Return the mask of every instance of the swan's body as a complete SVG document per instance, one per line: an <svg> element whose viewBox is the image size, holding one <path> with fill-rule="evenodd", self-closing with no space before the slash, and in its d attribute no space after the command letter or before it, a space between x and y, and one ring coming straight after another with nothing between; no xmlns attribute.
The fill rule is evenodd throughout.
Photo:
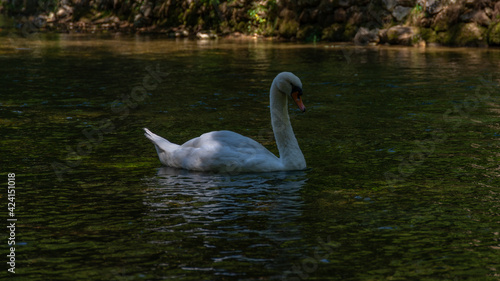
<svg viewBox="0 0 500 281"><path fill-rule="evenodd" d="M284 72L277 75L271 86L270 93L270 104L272 125L279 152L280 159L256 141L231 131L215 131L203 134L199 137L192 139L181 145L174 144L144 128L145 136L152 141L156 149L161 163L167 166L197 171L226 172L263 172L293 170L302 170L306 168L306 163L291 126L288 113L288 96L292 97L302 111L306 110L301 100L302 86L300 79L290 72Z"/></svg>

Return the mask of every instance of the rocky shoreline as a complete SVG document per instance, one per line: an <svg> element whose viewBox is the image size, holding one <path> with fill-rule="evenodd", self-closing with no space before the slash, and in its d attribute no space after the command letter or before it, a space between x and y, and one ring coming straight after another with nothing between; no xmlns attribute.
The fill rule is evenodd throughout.
<svg viewBox="0 0 500 281"><path fill-rule="evenodd" d="M223 1L217 0L145 0L141 1L95 0L24 1L0 0L0 12L15 18L19 29L25 33L40 32L99 33L153 33L164 34L170 37L194 37L205 39L229 36L235 37L252 36L270 37L285 40L351 42L360 45L375 45L382 44L416 46L440 45L477 47L500 46L500 1L482 0L306 0L262 0L258 1L238 0Z"/></svg>

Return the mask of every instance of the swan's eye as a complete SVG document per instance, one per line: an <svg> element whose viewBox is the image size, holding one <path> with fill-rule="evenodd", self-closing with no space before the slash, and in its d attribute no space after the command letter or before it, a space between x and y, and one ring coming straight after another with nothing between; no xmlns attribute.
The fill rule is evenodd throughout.
<svg viewBox="0 0 500 281"><path fill-rule="evenodd" d="M302 95L302 90L301 88L296 86L292 84L292 90L291 95L296 97L293 98L299 99Z"/></svg>
<svg viewBox="0 0 500 281"><path fill-rule="evenodd" d="M292 99L297 105L302 112L305 112L306 109L301 100L302 93L302 89L300 87L294 86L292 83L292 90L291 97Z"/></svg>

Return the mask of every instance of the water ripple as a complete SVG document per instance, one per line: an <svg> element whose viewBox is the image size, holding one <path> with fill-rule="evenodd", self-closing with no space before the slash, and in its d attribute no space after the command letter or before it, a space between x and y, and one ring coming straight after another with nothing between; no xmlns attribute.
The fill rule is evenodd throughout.
<svg viewBox="0 0 500 281"><path fill-rule="evenodd" d="M148 209L148 215L151 219L151 231L161 234L159 237L168 241L173 241L174 248L168 247L169 251L181 251L186 247L186 235L195 240L201 240L198 251L207 252L204 260L210 259L210 264L206 262L184 267L186 271L209 270L212 264L223 264L229 260L245 263L271 263L277 255L285 256L290 255L281 249L280 244L289 241L297 241L302 237L299 228L294 222L302 215L303 201L299 191L306 181L306 172L287 172L229 175L199 173L165 167L158 170L158 176L150 180L150 187L144 203ZM153 240L154 244L170 244L163 241ZM230 270L223 266L224 272L229 274Z"/></svg>

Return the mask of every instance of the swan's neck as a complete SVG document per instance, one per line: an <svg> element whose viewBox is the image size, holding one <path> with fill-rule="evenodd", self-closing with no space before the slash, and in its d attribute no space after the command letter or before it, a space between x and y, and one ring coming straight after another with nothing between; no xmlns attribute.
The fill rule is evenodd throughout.
<svg viewBox="0 0 500 281"><path fill-rule="evenodd" d="M288 112L288 95L279 92L278 88L274 83L271 87L270 102L271 117L273 130L279 153L280 159L283 164L285 169L294 170L306 169L306 165L304 157L301 151L291 125Z"/></svg>

